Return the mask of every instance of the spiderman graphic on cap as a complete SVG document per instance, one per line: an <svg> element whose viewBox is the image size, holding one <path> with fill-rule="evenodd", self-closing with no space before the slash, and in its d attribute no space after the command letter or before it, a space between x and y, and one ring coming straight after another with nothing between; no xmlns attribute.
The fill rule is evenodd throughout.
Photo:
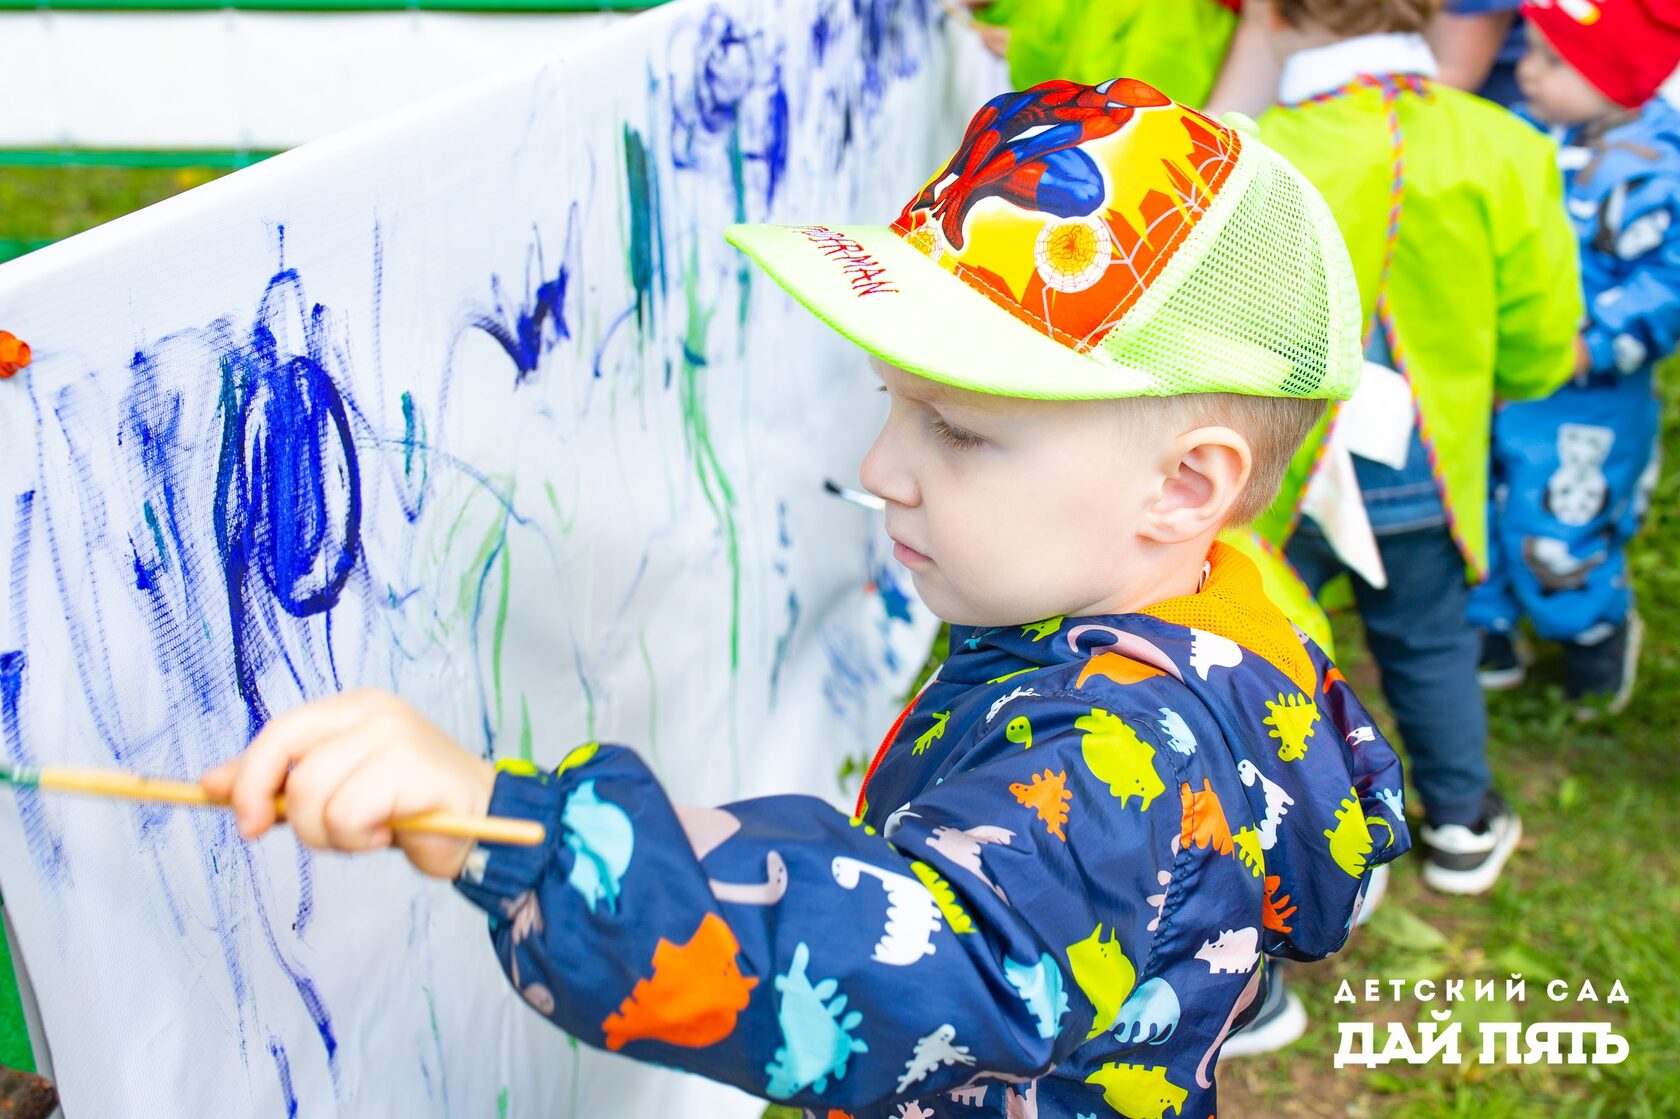
<svg viewBox="0 0 1680 1119"><path fill-rule="evenodd" d="M1146 83L1131 79L1113 79L1093 87L1056 79L1020 92L1002 94L989 101L972 120L957 151L941 171L904 210L898 225L909 228L911 212L929 208L949 245L961 249L964 245L963 222L975 203L994 195L1022 208L1065 218L1083 217L1096 211L1105 196L1104 182L1095 161L1079 146L1124 129L1137 109L1171 105L1171 100Z"/></svg>

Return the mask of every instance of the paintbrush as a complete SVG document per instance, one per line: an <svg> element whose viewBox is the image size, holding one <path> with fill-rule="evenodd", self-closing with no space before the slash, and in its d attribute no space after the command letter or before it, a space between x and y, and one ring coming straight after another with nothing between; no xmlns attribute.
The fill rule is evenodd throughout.
<svg viewBox="0 0 1680 1119"><path fill-rule="evenodd" d="M131 800L227 808L227 802L213 798L198 784L150 778L114 770L13 766L0 763L0 783L22 788L64 791ZM432 811L394 819L390 824L392 830L468 838L516 846L535 846L545 841L545 827L535 821L443 811ZM277 819L285 820L284 795L275 797Z"/></svg>
<svg viewBox="0 0 1680 1119"><path fill-rule="evenodd" d="M885 511L885 500L875 495L840 485L831 479L826 479L823 484L823 488L828 494L877 512Z"/></svg>

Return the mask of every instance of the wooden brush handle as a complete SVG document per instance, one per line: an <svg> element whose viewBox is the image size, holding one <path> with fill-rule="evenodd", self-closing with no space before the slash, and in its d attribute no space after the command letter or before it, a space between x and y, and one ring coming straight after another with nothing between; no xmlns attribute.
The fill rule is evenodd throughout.
<svg viewBox="0 0 1680 1119"><path fill-rule="evenodd" d="M199 784L149 778L114 770L59 768L41 769L38 784L42 788L135 800L206 806L218 805Z"/></svg>
<svg viewBox="0 0 1680 1119"><path fill-rule="evenodd" d="M199 784L149 778L113 770L50 768L41 770L38 787L134 800L226 808L226 802L212 798ZM444 811L432 811L398 818L391 822L392 830L451 836L519 846L539 846L546 837L546 828L536 821ZM284 796L275 798L279 819L285 819Z"/></svg>

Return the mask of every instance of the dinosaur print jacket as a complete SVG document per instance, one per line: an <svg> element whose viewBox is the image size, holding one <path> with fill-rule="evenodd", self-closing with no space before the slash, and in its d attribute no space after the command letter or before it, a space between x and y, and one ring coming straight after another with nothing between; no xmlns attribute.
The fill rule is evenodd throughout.
<svg viewBox="0 0 1680 1119"><path fill-rule="evenodd" d="M1215 1114L1214 1064L1227 1034L1256 996L1264 955L1319 959L1345 943L1369 869L1406 851L1401 765L1339 672L1264 598L1251 562L1216 544L1201 591L1137 613L952 633L952 654L883 743L855 818L810 797L767 797L714 808L675 807L637 754L619 746L583 745L550 774L503 771L490 810L545 822L552 838L541 848L478 847L457 887L491 914L492 941L512 982L534 1008L586 1043L715 1078L826 1119L1131 1116L1204 1118Z"/></svg>

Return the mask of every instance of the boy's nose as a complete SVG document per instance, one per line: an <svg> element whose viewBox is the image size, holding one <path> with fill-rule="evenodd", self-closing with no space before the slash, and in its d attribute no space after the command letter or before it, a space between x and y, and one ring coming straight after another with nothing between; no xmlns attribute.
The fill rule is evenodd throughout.
<svg viewBox="0 0 1680 1119"><path fill-rule="evenodd" d="M912 474L905 466L900 450L895 447L892 435L894 426L890 418L860 464L860 481L863 488L890 503L906 506L913 506L919 503L919 493Z"/></svg>

